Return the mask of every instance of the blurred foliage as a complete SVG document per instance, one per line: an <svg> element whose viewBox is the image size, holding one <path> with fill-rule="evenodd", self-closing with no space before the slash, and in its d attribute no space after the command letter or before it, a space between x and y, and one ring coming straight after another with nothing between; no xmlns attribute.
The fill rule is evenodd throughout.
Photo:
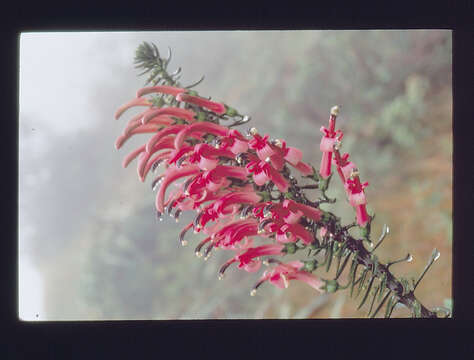
<svg viewBox="0 0 474 360"><path fill-rule="evenodd" d="M444 298L451 298L451 136L451 35L449 31L350 31L246 32L209 33L206 42L190 41L192 34L185 34L186 50L173 51L173 67L181 66L190 78L206 75L206 79L198 88L200 93L225 102L253 118L251 125L275 138L284 138L290 144L303 150L305 160L319 167L320 126L326 125L330 107L336 104L342 106L338 125L345 133L342 150L349 153L361 172L362 180L371 182L367 192L370 213L377 212L375 235L384 222L390 224L392 240L382 254L403 257L408 250L421 260L412 264L411 270L400 265L401 273L420 271L434 246L441 250L443 263L438 263L425 279L426 286L420 286L420 299L433 306L442 304ZM285 291L265 286L254 298L248 294L258 276L233 269L223 281L217 281L217 269L226 259L226 252L218 252L205 263L194 256L193 248L200 237L189 233L190 246L182 249L176 240L185 218L177 227L170 218L158 223L152 212L153 200L151 191L139 185L134 170L119 170L119 155L106 159L117 163L117 167L104 183L113 190L115 196L101 199L101 212L77 236L87 237L85 262L76 278L79 286L75 294L88 312L101 319L253 318L330 317L356 317L361 315L346 294L315 296L313 289L297 283ZM352 208L347 205L338 182L334 180L328 195L342 199L330 208L348 222L354 218ZM114 86L126 87L126 94L108 100L115 108L136 91L127 79L121 82L119 72L114 75ZM173 45L147 34L147 39L140 38L134 46L148 39L156 43L161 51ZM132 66L133 51L128 64L122 64L121 70ZM117 207L129 209L118 215ZM54 299L50 299L49 309L54 309ZM112 152L112 140L106 149ZM88 181L87 188L96 186Z"/></svg>

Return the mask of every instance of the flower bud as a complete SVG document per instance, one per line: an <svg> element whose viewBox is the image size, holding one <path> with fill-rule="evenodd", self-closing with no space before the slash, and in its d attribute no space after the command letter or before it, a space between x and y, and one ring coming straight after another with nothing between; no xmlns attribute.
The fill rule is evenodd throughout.
<svg viewBox="0 0 474 360"><path fill-rule="evenodd" d="M317 263L319 263L315 260L312 260L308 261L304 261L304 270L311 272L317 268Z"/></svg>
<svg viewBox="0 0 474 360"><path fill-rule="evenodd" d="M284 247L283 251L287 253L288 254L293 254L295 253L297 248L295 244L293 243L286 243L284 246Z"/></svg>
<svg viewBox="0 0 474 360"><path fill-rule="evenodd" d="M324 287L328 293L333 293L337 291L339 287L339 285L336 280L325 280L326 283Z"/></svg>

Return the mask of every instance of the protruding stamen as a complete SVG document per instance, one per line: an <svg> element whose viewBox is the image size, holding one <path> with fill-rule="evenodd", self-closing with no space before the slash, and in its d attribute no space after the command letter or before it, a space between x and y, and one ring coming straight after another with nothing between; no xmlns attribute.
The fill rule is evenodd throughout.
<svg viewBox="0 0 474 360"><path fill-rule="evenodd" d="M176 161L176 165L178 168L181 167L182 163L187 159L187 156L183 156L181 157Z"/></svg>
<svg viewBox="0 0 474 360"><path fill-rule="evenodd" d="M211 243L206 249L204 256L204 260L207 261L211 255L212 254L211 252L214 246L214 243Z"/></svg>
<svg viewBox="0 0 474 360"><path fill-rule="evenodd" d="M202 217L204 214L204 212L200 212L195 218L193 222L194 227L199 227L200 225L200 221Z"/></svg>
<svg viewBox="0 0 474 360"><path fill-rule="evenodd" d="M189 224L183 228L179 235L179 240L182 245L184 241L185 243L184 237L187 231L192 227L192 223Z"/></svg>
<svg viewBox="0 0 474 360"><path fill-rule="evenodd" d="M175 211L174 217L177 223L179 222L179 217L182 211L183 210L179 209Z"/></svg>
<svg viewBox="0 0 474 360"><path fill-rule="evenodd" d="M289 284L288 280L285 274L281 273L281 277L283 280L285 288L288 288Z"/></svg>
<svg viewBox="0 0 474 360"><path fill-rule="evenodd" d="M353 168L351 171L350 178L355 178L353 177L359 176L359 172L357 168Z"/></svg>
<svg viewBox="0 0 474 360"><path fill-rule="evenodd" d="M273 220L271 219L266 219L264 220L258 224L258 228L257 230L258 234L261 234L265 232L265 226L273 222Z"/></svg>
<svg viewBox="0 0 474 360"><path fill-rule="evenodd" d="M219 278L223 278L224 277L224 273L229 266L230 266L232 262L228 262L221 266L221 268L219 270Z"/></svg>
<svg viewBox="0 0 474 360"><path fill-rule="evenodd" d="M165 212L167 214L171 216L172 216L172 210L174 206L177 202L178 201L175 200L171 201L169 205L166 207Z"/></svg>
<svg viewBox="0 0 474 360"><path fill-rule="evenodd" d="M220 280L222 280L224 278L224 274L223 273L219 273L218 278Z"/></svg>
<svg viewBox="0 0 474 360"><path fill-rule="evenodd" d="M257 133L258 135L258 130L254 127L253 127L249 129L248 132L250 135L255 136Z"/></svg>
<svg viewBox="0 0 474 360"><path fill-rule="evenodd" d="M155 172L160 164L163 162L163 159L159 159L153 163L152 168L152 172Z"/></svg>
<svg viewBox="0 0 474 360"><path fill-rule="evenodd" d="M162 181L162 180L164 177L164 175L161 175L154 179L151 185L152 189L152 191L156 191L157 187L159 186Z"/></svg>

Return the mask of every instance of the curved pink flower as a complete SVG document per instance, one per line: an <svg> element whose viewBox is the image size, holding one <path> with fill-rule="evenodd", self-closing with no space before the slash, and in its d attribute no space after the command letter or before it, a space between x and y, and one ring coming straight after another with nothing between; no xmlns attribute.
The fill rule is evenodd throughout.
<svg viewBox="0 0 474 360"><path fill-rule="evenodd" d="M168 136L168 137L161 138L158 142L154 144L150 151L147 151L145 145L145 150L139 157L137 167L137 172L140 179L143 183L145 180L145 176L144 171L150 161L151 156L155 153L162 150L167 149L173 149L174 143L174 139Z"/></svg>
<svg viewBox="0 0 474 360"><path fill-rule="evenodd" d="M176 122L168 115L162 115L152 118L154 119L149 120L147 124L143 125L141 120L147 113L147 111L145 111L132 118L127 124L124 130L123 129L123 134L126 135L132 131L133 130L140 127L149 125L150 124L162 125L167 126L174 124ZM148 110L152 110L154 109L150 109Z"/></svg>
<svg viewBox="0 0 474 360"><path fill-rule="evenodd" d="M145 151L145 145L143 145L137 148L126 156L123 161L122 164L123 168L126 168L130 163L132 161L141 153Z"/></svg>
<svg viewBox="0 0 474 360"><path fill-rule="evenodd" d="M338 107L336 106L331 109L331 112L329 122L329 129L326 129L323 125L320 129L324 134L320 144L320 149L323 153L322 158L320 165L320 170L319 172L322 178L325 179L329 177L331 173L332 158L332 154L334 149L334 145L336 141L336 137L337 133L335 130L335 123L338 112Z"/></svg>
<svg viewBox="0 0 474 360"><path fill-rule="evenodd" d="M213 204L213 208L216 213L224 215L226 213L226 209L231 205L238 204L249 204L254 205L261 201L261 196L256 193L252 191L245 191L247 192L239 191L231 192L221 198Z"/></svg>
<svg viewBox="0 0 474 360"><path fill-rule="evenodd" d="M189 103L206 108L214 112L215 113L220 115L225 113L226 112L226 108L224 104L219 103L211 101L201 97L191 95L184 93L179 93L176 97L177 100Z"/></svg>
<svg viewBox="0 0 474 360"><path fill-rule="evenodd" d="M269 135L267 134L263 137L261 137L258 133L254 133L253 135L253 139L249 141L249 147L255 150L260 160L264 161L268 158L269 158L276 153L275 152L272 148L272 147L268 141Z"/></svg>
<svg viewBox="0 0 474 360"><path fill-rule="evenodd" d="M136 134L154 133L159 130L159 125L151 124L147 125L143 125L136 128L126 134L123 134L118 137L115 143L115 146L117 150L121 148L127 140Z"/></svg>
<svg viewBox="0 0 474 360"><path fill-rule="evenodd" d="M137 98L133 99L127 103L119 107L114 115L114 116L117 121L124 112L132 107L141 106L153 106L151 105L153 104L146 99L140 98Z"/></svg>
<svg viewBox="0 0 474 360"><path fill-rule="evenodd" d="M220 125L209 122L199 122L188 125L184 128L176 135L175 142L175 148L180 149L185 139L193 133L196 132L201 132L208 133L219 136L226 136L229 132L228 128Z"/></svg>
<svg viewBox="0 0 474 360"><path fill-rule="evenodd" d="M318 291L323 292L323 286L326 284L320 278L315 275L303 270L299 270L305 265L300 261L294 261L286 263L280 263L275 267L270 270L266 270L263 275L254 287L250 295L255 295L256 289L262 284L267 281L279 288L288 288L290 280L298 280L304 282Z"/></svg>
<svg viewBox="0 0 474 360"><path fill-rule="evenodd" d="M149 139L146 145L146 150L147 152L151 152L151 150L159 140L169 135L174 135L178 133L184 128L186 127L186 125L178 124L177 125L173 125L165 128L156 133L154 136ZM174 146L174 141L173 144Z"/></svg>
<svg viewBox="0 0 474 360"><path fill-rule="evenodd" d="M242 268L248 265L253 265L260 260L253 260L261 256L274 255L284 255L283 250L286 246L279 244L269 244L256 247L249 248L242 253L235 256L222 265L219 271L221 278L226 270L232 263L239 262L238 268Z"/></svg>
<svg viewBox="0 0 474 360"><path fill-rule="evenodd" d="M306 217L315 221L319 221L321 218L321 210L299 203L289 199L285 199L283 203L283 207L288 209L293 212L297 212L300 211Z"/></svg>
<svg viewBox="0 0 474 360"><path fill-rule="evenodd" d="M349 200L351 205L356 208L356 212L357 222L359 226L364 227L366 226L369 220L369 217L367 213L366 206L367 201L365 195L364 190L368 185L368 181L361 185L358 175L353 171L352 175L346 182L349 193Z"/></svg>
<svg viewBox="0 0 474 360"><path fill-rule="evenodd" d="M145 87L138 90L136 96L138 98L144 95L146 95L152 93L162 93L171 95L176 96L181 93L186 91L186 89L184 89L172 86L160 85L162 86Z"/></svg>
<svg viewBox="0 0 474 360"><path fill-rule="evenodd" d="M156 196L155 204L156 208L159 213L164 213L164 198L167 187L173 182L180 178L192 175L198 174L201 170L195 165L188 165L178 168L175 166L170 166L166 171L162 183Z"/></svg>
<svg viewBox="0 0 474 360"><path fill-rule="evenodd" d="M218 165L219 161L219 157L230 158L231 160L234 156L234 154L227 150L221 149L217 149L209 144L201 143L194 146L192 154L188 158L189 163L197 163L200 168L204 170L212 170Z"/></svg>
<svg viewBox="0 0 474 360"><path fill-rule="evenodd" d="M146 124L151 120L158 116L165 115L173 116L179 118L183 119L191 123L195 121L194 117L196 115L193 111L179 108L175 107L168 107L162 108L154 109L142 117L142 124ZM142 99L141 97L137 99Z"/></svg>
<svg viewBox="0 0 474 360"><path fill-rule="evenodd" d="M276 185L279 191L284 192L288 191L289 184L281 174L268 163L265 161L250 161L246 166L247 173L252 175L255 183L260 186L265 184L266 182L271 181Z"/></svg>

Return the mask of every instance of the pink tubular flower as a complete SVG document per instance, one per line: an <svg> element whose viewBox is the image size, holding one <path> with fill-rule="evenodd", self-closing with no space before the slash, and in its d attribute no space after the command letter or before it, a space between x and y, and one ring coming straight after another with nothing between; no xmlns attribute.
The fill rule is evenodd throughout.
<svg viewBox="0 0 474 360"><path fill-rule="evenodd" d="M293 212L297 212L299 211L306 217L315 221L319 221L321 218L321 211L312 207L296 202L292 200L286 199L283 203L283 207L288 209Z"/></svg>
<svg viewBox="0 0 474 360"><path fill-rule="evenodd" d="M258 234L258 221L254 219L240 219L232 222L223 227L216 233L212 236L213 240L214 246L218 247L227 248L233 247L236 243L240 242L244 237L250 236L254 236Z"/></svg>
<svg viewBox="0 0 474 360"><path fill-rule="evenodd" d="M221 198L213 204L213 208L216 213L224 215L228 211L228 207L235 204L249 204L254 205L261 201L261 196L252 191L247 191L245 192L241 191L239 192L231 192Z"/></svg>
<svg viewBox="0 0 474 360"><path fill-rule="evenodd" d="M139 114L130 120L123 131L123 134L126 135L135 129L138 128L146 126L150 124L161 125L167 126L171 125L176 122L171 117L167 115L163 115L155 117L148 122L147 125L143 125L141 120L143 116L147 115L147 111L146 111ZM152 110L154 109L149 109Z"/></svg>
<svg viewBox="0 0 474 360"><path fill-rule="evenodd" d="M220 125L209 122L197 122L187 126L180 131L177 135L175 139L175 148L178 149L183 145L184 140L194 132L201 132L208 133L219 136L226 136L229 132L228 128Z"/></svg>
<svg viewBox="0 0 474 360"><path fill-rule="evenodd" d="M283 255L284 253L282 252L285 246L280 244L269 244L256 247L249 248L242 253L235 256L222 265L219 271L220 276L218 277L222 278L226 269L232 264L239 261L239 268L243 268L247 265L255 265L256 262L260 263L260 260L253 260L261 256L274 255Z"/></svg>
<svg viewBox="0 0 474 360"><path fill-rule="evenodd" d="M135 98L129 102L119 107L114 116L117 121L123 113L127 110L132 107L139 106L152 106L151 102L150 102L146 99L139 98Z"/></svg>
<svg viewBox="0 0 474 360"><path fill-rule="evenodd" d="M182 125L178 124L179 125L173 125L165 128L157 132L154 136L149 139L146 145L146 150L147 152L151 152L151 150L155 145L158 141L167 136L176 134L184 128L186 127L186 125Z"/></svg>
<svg viewBox="0 0 474 360"><path fill-rule="evenodd" d="M200 168L204 170L212 170L218 165L219 161L219 157L221 157L233 159L234 155L232 152L225 150L221 149L217 149L208 144L204 143L200 143L193 147L193 154L187 159L191 163L197 163Z"/></svg>
<svg viewBox="0 0 474 360"><path fill-rule="evenodd" d="M364 227L366 226L369 220L369 217L367 213L366 206L367 201L365 195L364 190L368 185L368 181L361 185L359 177L356 171L353 171L351 176L346 183L349 194L349 198L350 204L356 208L356 212L357 222L359 226Z"/></svg>
<svg viewBox="0 0 474 360"><path fill-rule="evenodd" d="M138 98L144 95L146 95L152 93L162 93L171 95L176 96L181 93L187 91L184 89L171 86L162 85L160 86L146 87L138 90L136 95L137 97Z"/></svg>
<svg viewBox="0 0 474 360"><path fill-rule="evenodd" d="M195 121L194 116L196 115L193 111L179 108L175 107L168 107L164 108L153 109L153 111L147 112L142 118L142 124L145 124L151 120L158 116L165 115L173 116L179 118L183 119L191 123ZM142 98L137 98L140 99Z"/></svg>
<svg viewBox="0 0 474 360"><path fill-rule="evenodd" d="M320 149L323 153L319 172L322 178L326 179L330 176L331 172L332 158L333 148L336 141L335 137L337 133L335 130L335 123L338 112L338 107L336 106L331 109L331 112L329 122L329 129L326 129L323 125L320 129L324 134L320 144Z"/></svg>
<svg viewBox="0 0 474 360"><path fill-rule="evenodd" d="M132 161L141 153L145 151L145 145L142 145L127 155L124 159L122 163L123 168L126 168L130 163Z"/></svg>
<svg viewBox="0 0 474 360"><path fill-rule="evenodd" d="M219 103L211 101L201 97L195 96L190 95L185 93L180 93L176 95L176 100L194 104L208 109L219 115L223 114L226 112L226 108L224 104Z"/></svg>
<svg viewBox="0 0 474 360"><path fill-rule="evenodd" d="M187 165L189 166L184 166L180 168L174 167L176 166L171 166L167 169L161 185L157 194L155 204L156 208L159 213L164 213L164 199L166 190L169 185L176 180L180 178L196 174L200 172L200 168L195 165Z"/></svg>
<svg viewBox="0 0 474 360"><path fill-rule="evenodd" d="M280 263L270 270L266 270L263 275L254 287L250 295L255 295L257 288L262 284L267 281L279 288L288 288L290 280L298 280L304 282L318 291L323 292L324 281L323 281L316 276L304 270L299 270L305 265L300 261L294 261L286 263Z"/></svg>
<svg viewBox="0 0 474 360"><path fill-rule="evenodd" d="M148 173L157 163L162 161L163 160L168 159L172 152L173 151L166 151L156 155L147 162L143 172L143 178L145 179Z"/></svg>
<svg viewBox="0 0 474 360"><path fill-rule="evenodd" d="M289 185L283 176L268 163L265 161L250 161L246 166L247 173L253 175L253 179L256 184L260 186L265 184L268 181L272 181L277 187L279 191L283 192L287 192Z"/></svg>
<svg viewBox="0 0 474 360"><path fill-rule="evenodd" d="M143 183L145 180L145 176L144 172L152 155L157 152L161 150L168 149L173 149L174 142L173 138L168 136L160 139L150 150L151 151L146 151L146 146L144 151L139 157L137 167L137 172L140 179Z"/></svg>
<svg viewBox="0 0 474 360"><path fill-rule="evenodd" d="M249 141L249 147L255 150L260 160L264 161L268 158L269 158L276 153L275 152L272 148L268 141L269 136L268 134L266 135L262 138L258 133L254 132L253 137L253 139Z"/></svg>
<svg viewBox="0 0 474 360"><path fill-rule="evenodd" d="M143 125L136 128L130 131L126 134L123 134L118 137L116 141L115 146L117 150L121 148L126 141L132 136L136 134L154 133L159 130L159 126L152 124L148 125Z"/></svg>

